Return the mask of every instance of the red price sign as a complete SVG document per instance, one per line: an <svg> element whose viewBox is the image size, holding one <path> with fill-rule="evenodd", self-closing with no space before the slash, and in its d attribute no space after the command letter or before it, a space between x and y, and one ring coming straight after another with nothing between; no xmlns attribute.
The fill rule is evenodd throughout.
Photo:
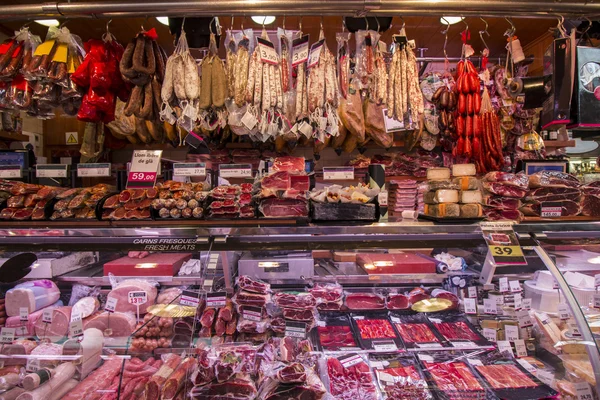
<svg viewBox="0 0 600 400"><path fill-rule="evenodd" d="M128 182L153 182L156 180L157 174L158 173L152 172L143 173L145 172L130 172L128 178Z"/></svg>
<svg viewBox="0 0 600 400"><path fill-rule="evenodd" d="M137 305L141 305L146 303L147 301L147 293L144 291L132 291L128 293L128 301L130 304Z"/></svg>

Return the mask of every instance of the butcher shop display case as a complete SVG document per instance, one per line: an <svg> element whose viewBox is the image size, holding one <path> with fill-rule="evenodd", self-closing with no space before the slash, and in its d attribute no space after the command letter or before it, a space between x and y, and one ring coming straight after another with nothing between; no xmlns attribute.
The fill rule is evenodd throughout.
<svg viewBox="0 0 600 400"><path fill-rule="evenodd" d="M330 226L214 228L148 226L0 229L1 339L0 399L157 398L274 398L288 392L291 399L306 393L319 400L329 393L335 398L404 399L496 398L531 399L558 397L569 399L597 398L600 358L597 341L600 337L600 295L596 295L600 272L600 223L569 223L505 224L434 225L430 221L349 226Z"/></svg>

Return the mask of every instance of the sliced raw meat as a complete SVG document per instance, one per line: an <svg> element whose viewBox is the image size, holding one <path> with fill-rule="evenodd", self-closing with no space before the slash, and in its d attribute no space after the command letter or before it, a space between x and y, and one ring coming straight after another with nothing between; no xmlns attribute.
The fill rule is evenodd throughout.
<svg viewBox="0 0 600 400"><path fill-rule="evenodd" d="M278 380L283 383L301 383L306 381L307 375L305 367L301 364L296 362L288 365L277 371L276 375Z"/></svg>
<svg viewBox="0 0 600 400"><path fill-rule="evenodd" d="M581 191L576 188L560 188L544 187L535 189L529 192L526 198L527 201L538 201L542 202L549 201L555 201L568 200L577 201L581 195Z"/></svg>
<svg viewBox="0 0 600 400"><path fill-rule="evenodd" d="M24 208L20 209L17 209L13 215L12 218L15 220L29 220L31 217L33 213L34 209L32 208Z"/></svg>
<svg viewBox="0 0 600 400"><path fill-rule="evenodd" d="M407 343L428 343L439 342L438 338L437 338L433 332L426 323L396 323L395 326L403 340Z"/></svg>
<svg viewBox="0 0 600 400"><path fill-rule="evenodd" d="M299 157L285 156L283 157L278 157L273 160L272 170L277 172L278 171L287 171L293 174L300 174L305 173L305 161L304 157Z"/></svg>
<svg viewBox="0 0 600 400"><path fill-rule="evenodd" d="M339 326L332 325L328 326L319 326L317 329L321 346L326 350L337 351L343 348L352 347L358 347L350 326L343 325Z"/></svg>
<svg viewBox="0 0 600 400"><path fill-rule="evenodd" d="M120 201L119 202L120 195L116 194L112 196L111 196L104 201L103 207L109 209L116 208L121 206Z"/></svg>
<svg viewBox="0 0 600 400"><path fill-rule="evenodd" d="M584 195L581 202L582 208L581 214L585 216L594 217L600 217L600 196L592 195Z"/></svg>
<svg viewBox="0 0 600 400"><path fill-rule="evenodd" d="M85 201L89 198L89 194L85 193L86 194L80 194L74 197L69 203L68 208L73 209L75 209L80 208L85 206Z"/></svg>
<svg viewBox="0 0 600 400"><path fill-rule="evenodd" d="M99 396L99 391L108 387L112 381L114 377L120 373L122 366L122 358L112 358L105 361L99 368L94 371L78 385L65 396L61 400L79 400L96 398L96 396Z"/></svg>
<svg viewBox="0 0 600 400"><path fill-rule="evenodd" d="M45 219L45 210L42 208L36 208L33 212L31 216L31 219L34 220L41 220ZM1 214L0 213L0 218L2 218Z"/></svg>
<svg viewBox="0 0 600 400"><path fill-rule="evenodd" d="M290 293L280 292L273 295L273 300L279 307L284 308L307 309L312 309L317 305L316 300L311 293Z"/></svg>
<svg viewBox="0 0 600 400"><path fill-rule="evenodd" d="M509 210L516 210L520 208L522 204L520 200L512 198L495 196L486 196L484 199L484 205L490 206L495 208Z"/></svg>
<svg viewBox="0 0 600 400"><path fill-rule="evenodd" d="M59 193L64 189L49 186L45 186L40 189L36 194L36 198L40 200L47 200L52 199Z"/></svg>
<svg viewBox="0 0 600 400"><path fill-rule="evenodd" d="M385 309L385 299L377 294L369 293L352 293L346 295L346 306L351 310L362 310L381 309Z"/></svg>
<svg viewBox="0 0 600 400"><path fill-rule="evenodd" d="M308 202L304 200L278 199L267 199L262 201L259 206L259 209L264 216L269 218L296 217L308 217Z"/></svg>
<svg viewBox="0 0 600 400"><path fill-rule="evenodd" d="M0 212L0 219L6 219L4 220L12 219L13 216L18 209L16 208L5 208L1 211Z"/></svg>
<svg viewBox="0 0 600 400"><path fill-rule="evenodd" d="M35 207L38 201L35 194L28 194L30 195L26 195L24 200L23 205L25 207Z"/></svg>
<svg viewBox="0 0 600 400"><path fill-rule="evenodd" d="M263 307L270 300L270 296L266 294L262 294L254 293L243 291L239 291L235 296L234 301L237 305Z"/></svg>
<svg viewBox="0 0 600 400"><path fill-rule="evenodd" d="M289 320L307 322L314 321L315 316L312 310L308 309L304 310L283 308L283 314L284 318Z"/></svg>
<svg viewBox="0 0 600 400"><path fill-rule="evenodd" d="M286 190L291 188L291 182L290 175L288 171L279 171L266 176L260 181L261 188L265 189L276 190Z"/></svg>
<svg viewBox="0 0 600 400"><path fill-rule="evenodd" d="M466 364L461 362L435 363L423 362L425 369L432 375L433 379L440 390L444 392L452 398L464 398L462 392L484 391L482 387L479 383Z"/></svg>
<svg viewBox="0 0 600 400"><path fill-rule="evenodd" d="M190 394L192 399L211 400L209 399L216 400L218 399L223 400L229 399L234 400L248 400L256 398L257 392L256 388L250 377L236 376L235 378L226 382L218 383L213 383L203 386L196 386L192 389Z"/></svg>
<svg viewBox="0 0 600 400"><path fill-rule="evenodd" d="M335 400L375 400L378 398L376 389L369 366L362 359L357 363L351 362L345 367L343 363L346 359L342 358L342 362L337 358L332 357L327 359L327 373L329 377L330 383L329 391Z"/></svg>
<svg viewBox="0 0 600 400"><path fill-rule="evenodd" d="M125 190L121 192L119 196L119 201L122 203L126 203L132 199L132 191L130 190Z"/></svg>
<svg viewBox="0 0 600 400"><path fill-rule="evenodd" d="M375 339L392 338L396 338L397 336L392 327L391 323L386 319L355 319L361 338L366 339Z"/></svg>
<svg viewBox="0 0 600 400"><path fill-rule="evenodd" d="M537 387L538 385L517 367L514 365L499 365L476 366L477 371L484 377L492 388L497 389L523 388L524 387Z"/></svg>
<svg viewBox="0 0 600 400"><path fill-rule="evenodd" d="M422 288L415 288L409 293L408 297L411 305L423 300L429 299L431 296Z"/></svg>
<svg viewBox="0 0 600 400"><path fill-rule="evenodd" d="M503 183L497 182L483 182L483 187L488 191L494 194L502 196L514 198L523 198L527 194L527 190L516 186L508 185Z"/></svg>
<svg viewBox="0 0 600 400"><path fill-rule="evenodd" d="M12 208L20 208L24 206L25 196L26 195L16 195L18 196L13 196L8 199L7 202L7 207Z"/></svg>
<svg viewBox="0 0 600 400"><path fill-rule="evenodd" d="M574 201L568 200L552 202L561 207L561 216L576 216L581 212L581 208L579 203ZM541 210L543 203L537 201L533 201L535 202L528 203L519 209L524 215L533 216L541 216Z"/></svg>
<svg viewBox="0 0 600 400"><path fill-rule="evenodd" d="M410 308L410 303L409 299L406 295L402 294L389 294L387 301L387 308L391 310L401 310Z"/></svg>
<svg viewBox="0 0 600 400"><path fill-rule="evenodd" d="M214 320L216 316L216 309L212 308L206 308L202 314L201 319L200 317L200 322L202 326L208 328L212 327Z"/></svg>
<svg viewBox="0 0 600 400"><path fill-rule="evenodd" d="M529 188L548 187L578 187L580 184L579 180L574 176L570 174L558 171L545 171L537 172L529 176Z"/></svg>
<svg viewBox="0 0 600 400"><path fill-rule="evenodd" d="M290 178L291 185L291 189L292 189L300 191L306 191L310 190L310 177L306 175L291 175Z"/></svg>
<svg viewBox="0 0 600 400"><path fill-rule="evenodd" d="M267 283L262 281L256 280L244 275L237 278L237 284L241 290L244 290L249 292L265 294L270 291L270 285Z"/></svg>
<svg viewBox="0 0 600 400"><path fill-rule="evenodd" d="M435 328L448 340L472 340L476 341L481 339L465 322L459 321L457 322L434 322Z"/></svg>
<svg viewBox="0 0 600 400"><path fill-rule="evenodd" d="M523 215L520 211L516 210L504 210L498 209L486 208L484 210L484 214L487 220L493 221L500 220L509 220L522 221Z"/></svg>
<svg viewBox="0 0 600 400"><path fill-rule="evenodd" d="M321 284L317 283L313 288L309 289L309 291L312 295L312 296L318 300L325 300L331 302L338 301L342 299L343 295L343 289L341 285L337 284Z"/></svg>
<svg viewBox="0 0 600 400"><path fill-rule="evenodd" d="M320 311L332 311L341 310L341 309L343 305L343 300L341 299L337 301L332 301L318 300L317 309Z"/></svg>

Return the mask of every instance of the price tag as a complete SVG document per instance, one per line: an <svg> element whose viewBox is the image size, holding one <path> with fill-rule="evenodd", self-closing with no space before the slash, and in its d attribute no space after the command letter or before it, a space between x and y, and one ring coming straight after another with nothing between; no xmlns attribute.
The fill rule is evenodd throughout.
<svg viewBox="0 0 600 400"><path fill-rule="evenodd" d="M532 304L532 299L530 298L524 298L522 301L522 307L520 307L524 310L531 310Z"/></svg>
<svg viewBox="0 0 600 400"><path fill-rule="evenodd" d="M260 307L244 306L242 309L242 319L246 319L251 321L260 322L262 318L262 310Z"/></svg>
<svg viewBox="0 0 600 400"><path fill-rule="evenodd" d="M26 371L29 372L37 372L40 368L40 360L37 358L28 358L26 364Z"/></svg>
<svg viewBox="0 0 600 400"><path fill-rule="evenodd" d="M519 338L519 328L518 326L510 325L505 325L505 339L508 341L516 342Z"/></svg>
<svg viewBox="0 0 600 400"><path fill-rule="evenodd" d="M64 164L37 164L36 167L36 178L67 178L68 165Z"/></svg>
<svg viewBox="0 0 600 400"><path fill-rule="evenodd" d="M477 308L476 299L470 298L466 298L463 300L464 304L465 313L468 314L477 314Z"/></svg>
<svg viewBox="0 0 600 400"><path fill-rule="evenodd" d="M560 202L542 202L541 205L540 216L543 218L561 217L562 215L562 206Z"/></svg>
<svg viewBox="0 0 600 400"><path fill-rule="evenodd" d="M225 178L252 178L252 164L221 164L219 167L219 173L220 177Z"/></svg>
<svg viewBox="0 0 600 400"><path fill-rule="evenodd" d="M484 312L487 314L491 314L496 315L497 313L497 303L495 299L484 299Z"/></svg>
<svg viewBox="0 0 600 400"><path fill-rule="evenodd" d="M569 329L574 337L581 337L581 333L575 321L573 320L574 321L569 321L567 324Z"/></svg>
<svg viewBox="0 0 600 400"><path fill-rule="evenodd" d="M541 369L537 369L536 374L537 378L542 382L547 385L553 387L554 385L555 378L553 373Z"/></svg>
<svg viewBox="0 0 600 400"><path fill-rule="evenodd" d="M142 305L146 303L147 301L147 292L145 291L131 291L129 292L128 293L128 303L135 305Z"/></svg>
<svg viewBox="0 0 600 400"><path fill-rule="evenodd" d="M496 329L488 328L484 328L483 331L483 335L486 339L490 341L495 342L497 341L497 331Z"/></svg>
<svg viewBox="0 0 600 400"><path fill-rule="evenodd" d="M512 355L514 355L512 348L509 341L503 340L505 341L498 341L497 343L499 353L508 352Z"/></svg>
<svg viewBox="0 0 600 400"><path fill-rule="evenodd" d="M577 395L577 399L580 400L593 400L593 396L592 391L590 386L587 382L583 381L584 382L578 382L573 384L574 387Z"/></svg>
<svg viewBox="0 0 600 400"><path fill-rule="evenodd" d="M354 167L323 167L323 180L354 180Z"/></svg>
<svg viewBox="0 0 600 400"><path fill-rule="evenodd" d="M510 291L513 293L518 293L522 291L519 281L514 280L509 282Z"/></svg>
<svg viewBox="0 0 600 400"><path fill-rule="evenodd" d="M207 293L206 298L206 306L209 307L218 308L226 306L227 294L226 292L214 292L212 293Z"/></svg>
<svg viewBox="0 0 600 400"><path fill-rule="evenodd" d="M518 323L520 328L524 328L533 326L533 323L529 314L528 310L523 309L516 312L516 315L518 319Z"/></svg>
<svg viewBox="0 0 600 400"><path fill-rule="evenodd" d="M247 127L250 131L251 130L255 127L258 121L257 120L255 116L249 111L247 111L241 119L242 124Z"/></svg>
<svg viewBox="0 0 600 400"><path fill-rule="evenodd" d="M471 365L476 367L477 366L483 366L483 364L481 360L472 358L467 358L467 362Z"/></svg>
<svg viewBox="0 0 600 400"><path fill-rule="evenodd" d="M558 305L558 314L560 319L562 320L566 320L570 319L571 315L570 308L566 303L562 303Z"/></svg>
<svg viewBox="0 0 600 400"><path fill-rule="evenodd" d="M508 278L504 277L503 277L499 279L499 291L503 293L508 292L509 292Z"/></svg>
<svg viewBox="0 0 600 400"><path fill-rule="evenodd" d="M10 344L14 341L15 333L15 329L13 328L7 328L5 327L0 329L0 344Z"/></svg>
<svg viewBox="0 0 600 400"><path fill-rule="evenodd" d="M440 348L443 346L439 343L416 343L416 345L420 348Z"/></svg>
<svg viewBox="0 0 600 400"><path fill-rule="evenodd" d="M453 347L460 348L472 348L477 347L475 344L475 343L468 341L459 341L461 342L455 341L457 342L450 342Z"/></svg>
<svg viewBox="0 0 600 400"><path fill-rule="evenodd" d="M515 233L511 223L498 221L496 222L484 222L480 223L482 234L487 243L489 251L496 265L525 265L527 264Z"/></svg>
<svg viewBox="0 0 600 400"><path fill-rule="evenodd" d="M400 121L394 118L392 118L388 117L387 112L387 108L383 108L385 109L382 109L383 119L386 132L387 133L392 133L400 131L404 129L404 121Z"/></svg>
<svg viewBox="0 0 600 400"><path fill-rule="evenodd" d="M50 310L44 310L42 317L42 322L45 323L52 323L53 317L53 309L48 309Z"/></svg>
<svg viewBox="0 0 600 400"><path fill-rule="evenodd" d="M310 53L308 59L308 69L317 65L319 61L321 52L324 44L325 39L323 39L311 45Z"/></svg>
<svg viewBox="0 0 600 400"><path fill-rule="evenodd" d="M286 336L304 339L306 338L306 323L302 322L286 320L285 335Z"/></svg>
<svg viewBox="0 0 600 400"><path fill-rule="evenodd" d="M600 308L600 293L597 293L593 295L593 307L596 308Z"/></svg>
<svg viewBox="0 0 600 400"><path fill-rule="evenodd" d="M273 43L266 39L260 38L262 37L257 37L258 48L261 59L262 62L274 65L278 65L278 56Z"/></svg>
<svg viewBox="0 0 600 400"><path fill-rule="evenodd" d="M378 202L380 206L384 206L384 207L388 206L388 192L386 191L381 191L378 195Z"/></svg>
<svg viewBox="0 0 600 400"><path fill-rule="evenodd" d="M28 321L29 314L29 310L28 307L20 307L19 310L19 317L20 321Z"/></svg>
<svg viewBox="0 0 600 400"><path fill-rule="evenodd" d="M294 67L298 65L307 61L309 53L309 35L305 35L300 38L293 40L292 45L292 66Z"/></svg>
<svg viewBox="0 0 600 400"><path fill-rule="evenodd" d="M515 310L520 310L522 307L522 295L519 293L515 293L514 296L514 306Z"/></svg>
<svg viewBox="0 0 600 400"><path fill-rule="evenodd" d="M133 153L130 170L128 175L127 188L137 188L144 189L153 187L155 184L159 169L162 155L162 150L135 150Z"/></svg>
<svg viewBox="0 0 600 400"><path fill-rule="evenodd" d="M69 326L70 337L74 338L77 337L83 336L83 327L82 320L79 316L78 318L72 319Z"/></svg>
<svg viewBox="0 0 600 400"><path fill-rule="evenodd" d="M518 339L514 341L515 344L515 348L517 357L526 357L527 355L527 351L525 343L523 339Z"/></svg>
<svg viewBox="0 0 600 400"><path fill-rule="evenodd" d="M420 360L424 362L428 362L430 363L434 362L434 360L432 356L428 354L418 354L419 361Z"/></svg>
<svg viewBox="0 0 600 400"><path fill-rule="evenodd" d="M468 297L471 298L477 298L477 287L473 286L469 286L467 290L468 292Z"/></svg>
<svg viewBox="0 0 600 400"><path fill-rule="evenodd" d="M361 356L357 354L348 354L350 355L346 355L339 357L338 358L338 359L344 368L348 368L360 363L364 361L363 360Z"/></svg>
<svg viewBox="0 0 600 400"><path fill-rule="evenodd" d="M527 361L522 359L517 359L516 361L526 370L530 373L534 375L536 375L537 371L537 368L536 368Z"/></svg>
<svg viewBox="0 0 600 400"><path fill-rule="evenodd" d="M22 178L22 173L21 166L19 165L0 165L0 178L5 179L18 179Z"/></svg>
<svg viewBox="0 0 600 400"><path fill-rule="evenodd" d="M81 163L77 165L77 177L104 177L111 176L111 163Z"/></svg>
<svg viewBox="0 0 600 400"><path fill-rule="evenodd" d="M396 343L392 340L379 340L377 341L373 341L372 344L374 350L378 352L394 352L398 350Z"/></svg>
<svg viewBox="0 0 600 400"><path fill-rule="evenodd" d="M115 312L117 304L118 299L114 297L108 297L105 306L105 311L111 313Z"/></svg>
<svg viewBox="0 0 600 400"><path fill-rule="evenodd" d="M180 298L179 303L180 304L185 306L198 307L198 306L200 302L200 297L198 292L184 290Z"/></svg>
<svg viewBox="0 0 600 400"><path fill-rule="evenodd" d="M202 177L206 176L206 163L173 163L173 175L176 176L189 177L193 177L197 176Z"/></svg>

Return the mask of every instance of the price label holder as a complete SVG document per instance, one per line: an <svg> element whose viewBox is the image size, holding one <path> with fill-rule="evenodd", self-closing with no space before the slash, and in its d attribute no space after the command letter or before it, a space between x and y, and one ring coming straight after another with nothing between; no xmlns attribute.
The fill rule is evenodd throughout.
<svg viewBox="0 0 600 400"><path fill-rule="evenodd" d="M354 167L323 167L323 179L327 181L338 180L354 180Z"/></svg>
<svg viewBox="0 0 600 400"><path fill-rule="evenodd" d="M496 329L488 328L484 328L483 331L483 336L488 340L492 342L497 342L497 331Z"/></svg>
<svg viewBox="0 0 600 400"><path fill-rule="evenodd" d="M48 324L48 323L52 323L53 317L53 309L49 309L51 310L44 310L42 317L42 322Z"/></svg>
<svg viewBox="0 0 600 400"><path fill-rule="evenodd" d="M477 287L473 286L469 286L467 290L469 299L470 298L477 298Z"/></svg>
<svg viewBox="0 0 600 400"><path fill-rule="evenodd" d="M493 259L495 265L499 266L514 265L527 265L520 245L516 235L513 229L512 223L504 222L482 222L480 225L483 236L488 246L489 253Z"/></svg>
<svg viewBox="0 0 600 400"><path fill-rule="evenodd" d="M36 167L36 178L68 178L68 164L37 164Z"/></svg>
<svg viewBox="0 0 600 400"><path fill-rule="evenodd" d="M372 345L373 349L377 352L394 352L398 351L398 348L396 344L393 340L375 340L377 341L372 341Z"/></svg>
<svg viewBox="0 0 600 400"><path fill-rule="evenodd" d="M466 298L463 300L464 304L465 313L468 314L477 314L477 306L476 299L470 298Z"/></svg>
<svg viewBox="0 0 600 400"><path fill-rule="evenodd" d="M539 369L537 369L536 374L537 378L542 382L547 385L553 387L554 385L555 377L553 373L545 370Z"/></svg>
<svg viewBox="0 0 600 400"><path fill-rule="evenodd" d="M242 318L245 319L256 322L260 322L262 318L262 307L244 306L242 310Z"/></svg>
<svg viewBox="0 0 600 400"><path fill-rule="evenodd" d="M508 279L509 278L503 277L499 279L499 290L502 294L503 293L509 292L509 288Z"/></svg>
<svg viewBox="0 0 600 400"><path fill-rule="evenodd" d="M484 299L484 310L485 314L497 315L497 301L494 299Z"/></svg>
<svg viewBox="0 0 600 400"><path fill-rule="evenodd" d="M36 372L40 369L40 360L36 357L31 357L27 359L26 366L26 371L31 373Z"/></svg>
<svg viewBox="0 0 600 400"><path fill-rule="evenodd" d="M222 178L252 178L252 164L221 164L219 167L219 176Z"/></svg>
<svg viewBox="0 0 600 400"><path fill-rule="evenodd" d="M173 163L173 175L183 177L202 177L206 176L206 163Z"/></svg>
<svg viewBox="0 0 600 400"><path fill-rule="evenodd" d="M29 315L29 311L28 307L20 307L19 310L19 320L23 322L29 321L28 320Z"/></svg>
<svg viewBox="0 0 600 400"><path fill-rule="evenodd" d="M311 46L310 53L308 57L308 68L311 68L317 65L319 61L321 52L322 51L325 40L326 39L322 39Z"/></svg>
<svg viewBox="0 0 600 400"><path fill-rule="evenodd" d="M471 365L475 367L480 366L484 366L483 362L481 360L473 358L467 358L467 362Z"/></svg>
<svg viewBox="0 0 600 400"><path fill-rule="evenodd" d="M105 306L105 311L110 312L108 313L113 313L115 312L118 300L117 298L113 297L108 297Z"/></svg>
<svg viewBox="0 0 600 400"><path fill-rule="evenodd" d="M81 317L78 314L76 317L71 320L69 327L69 335L71 338L75 338L83 336L83 326Z"/></svg>
<svg viewBox="0 0 600 400"><path fill-rule="evenodd" d="M386 132L387 133L391 133L398 132L404 130L404 122L398 120L394 118L390 118L387 114L387 108L383 108L382 110L384 125Z"/></svg>
<svg viewBox="0 0 600 400"><path fill-rule="evenodd" d="M533 326L533 323L529 314L528 310L523 309L516 312L517 320L518 318L518 323L520 328L524 328Z"/></svg>
<svg viewBox="0 0 600 400"><path fill-rule="evenodd" d="M362 357L358 354L352 353L353 354L344 355L340 357L338 357L338 359L344 368L349 368L364 361Z"/></svg>
<svg viewBox="0 0 600 400"><path fill-rule="evenodd" d="M162 154L162 150L134 150L131 162L131 167L128 174L127 189L133 188L144 189L150 188L154 186L156 181L160 165Z"/></svg>
<svg viewBox="0 0 600 400"><path fill-rule="evenodd" d="M566 303L562 303L558 305L558 314L560 319L563 320L567 320L571 318L571 315L570 308Z"/></svg>
<svg viewBox="0 0 600 400"><path fill-rule="evenodd" d="M530 298L525 298L523 299L522 300L522 307L520 307L524 310L528 310L527 311L531 310L532 304L532 299Z"/></svg>
<svg viewBox="0 0 600 400"><path fill-rule="evenodd" d="M4 327L0 329L0 344L4 345L5 344L10 344L14 341L15 335L15 328L8 328Z"/></svg>
<svg viewBox="0 0 600 400"><path fill-rule="evenodd" d="M274 65L278 65L278 57L275 48L274 44L268 40L260 37L256 37L260 57L262 62Z"/></svg>
<svg viewBox="0 0 600 400"><path fill-rule="evenodd" d="M509 281L509 286L511 294L512 293L520 293L522 290L519 281L513 280L514 281Z"/></svg>
<svg viewBox="0 0 600 400"><path fill-rule="evenodd" d="M600 308L600 292L599 294L598 292L593 295L593 307L596 308Z"/></svg>
<svg viewBox="0 0 600 400"><path fill-rule="evenodd" d="M518 357L527 357L527 351L525 343L523 339L518 339L514 341L516 353L517 358Z"/></svg>
<svg viewBox="0 0 600 400"><path fill-rule="evenodd" d="M111 176L111 163L81 163L77 165L77 176L81 178L82 177L107 177Z"/></svg>
<svg viewBox="0 0 600 400"><path fill-rule="evenodd" d="M513 342L516 342L519 338L519 327L514 325L505 325L505 340Z"/></svg>
<svg viewBox="0 0 600 400"><path fill-rule="evenodd" d="M573 384L574 387L577 395L577 400L593 400L593 394L590 386L588 382L582 381L584 382L578 382Z"/></svg>
<svg viewBox="0 0 600 400"><path fill-rule="evenodd" d="M307 330L306 323L297 321L293 321L285 320L285 336L293 337L302 339L306 339Z"/></svg>
<svg viewBox="0 0 600 400"><path fill-rule="evenodd" d="M542 202L541 205L540 216L543 218L556 218L562 216L562 206L560 202Z"/></svg>
<svg viewBox="0 0 600 400"><path fill-rule="evenodd" d="M309 35L305 35L300 38L294 39L292 43L292 66L294 67L298 65L307 61L309 53Z"/></svg>
<svg viewBox="0 0 600 400"><path fill-rule="evenodd" d="M507 352L514 356L514 353L511 345L509 341L505 340L503 341L499 341L497 342L498 350L500 353Z"/></svg>
<svg viewBox="0 0 600 400"><path fill-rule="evenodd" d="M22 177L22 170L20 165L0 165L0 178L5 179L21 179Z"/></svg>
<svg viewBox="0 0 600 400"><path fill-rule="evenodd" d="M227 293L225 292L215 292L211 293L207 293L206 298L207 307L218 308L224 307L226 305L227 297Z"/></svg>
<svg viewBox="0 0 600 400"><path fill-rule="evenodd" d="M201 293L192 291L184 290L182 293L181 298L180 296L179 304L185 306L197 307L200 303L200 294Z"/></svg>
<svg viewBox="0 0 600 400"><path fill-rule="evenodd" d="M522 295L519 293L515 293L514 296L514 306L515 310L520 310L523 306L523 302Z"/></svg>
<svg viewBox="0 0 600 400"><path fill-rule="evenodd" d="M522 359L517 359L516 361L527 371L535 376L537 376L537 368L536 368L531 364L527 361Z"/></svg>
<svg viewBox="0 0 600 400"><path fill-rule="evenodd" d="M138 322L140 318L139 307L147 302L147 293L144 291L131 291L129 292L128 293L128 303L135 305L137 309L137 316Z"/></svg>

